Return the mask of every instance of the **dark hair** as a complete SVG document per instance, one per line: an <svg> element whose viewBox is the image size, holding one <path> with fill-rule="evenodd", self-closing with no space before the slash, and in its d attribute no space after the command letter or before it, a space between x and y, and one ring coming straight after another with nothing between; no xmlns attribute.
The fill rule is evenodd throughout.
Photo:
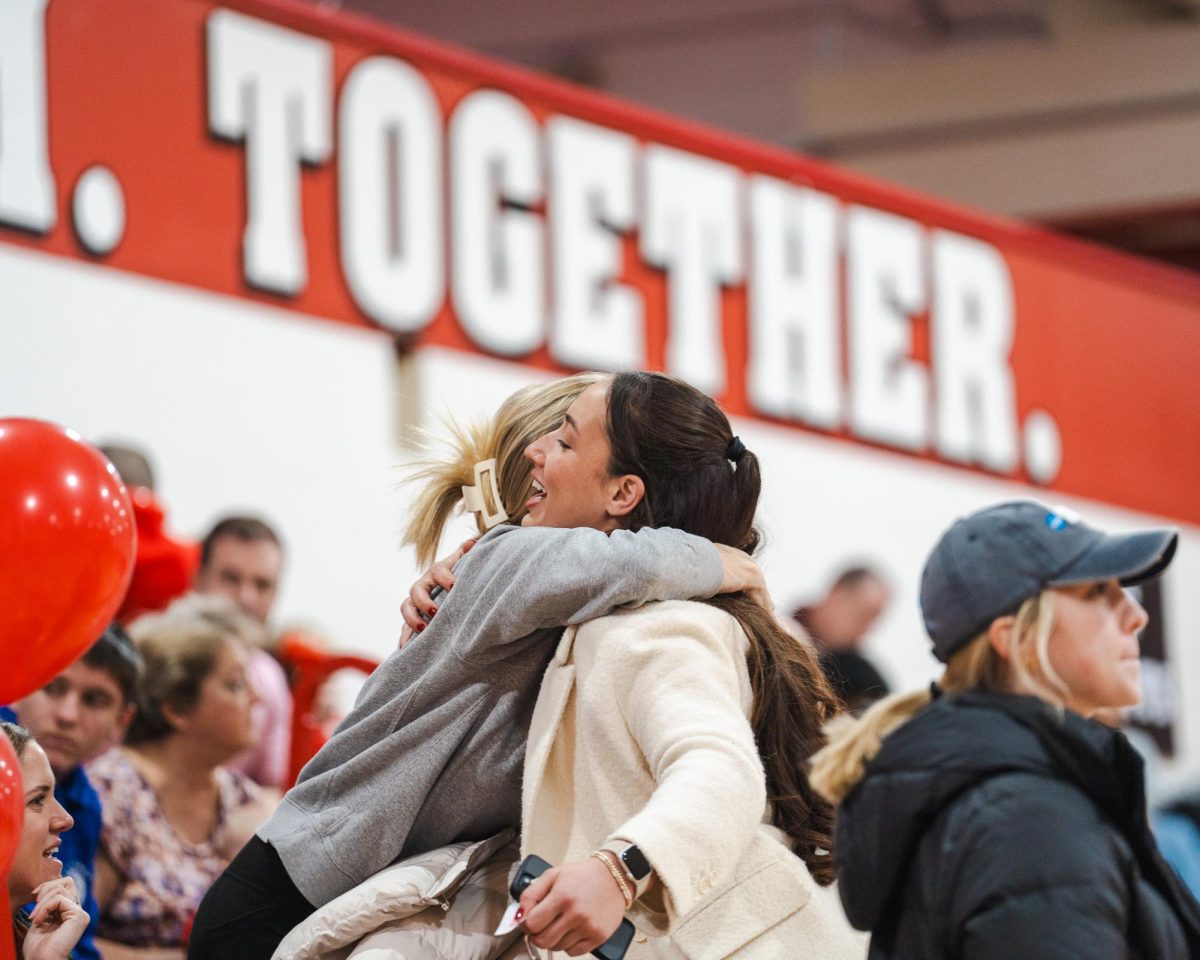
<svg viewBox="0 0 1200 960"><path fill-rule="evenodd" d="M125 703L135 702L142 671L142 661L132 641L122 626L114 621L82 657L82 662L92 668L107 673L120 689Z"/></svg>
<svg viewBox="0 0 1200 960"><path fill-rule="evenodd" d="M757 457L734 440L729 421L711 398L680 380L656 373L628 372L615 374L609 387L607 421L611 475L634 474L646 485L643 499L626 518L628 528L670 526L753 554L761 539L753 523L762 484ZM804 860L815 880L824 886L833 882L833 806L814 792L808 781L808 758L825 744L823 726L841 707L829 686L811 646L786 631L771 613L742 593L705 600L737 619L750 641L749 667L754 696L751 722L765 769L773 823L791 838L794 852Z"/></svg>
<svg viewBox="0 0 1200 960"><path fill-rule="evenodd" d="M645 482L645 495L625 520L631 531L644 526L670 526L753 553L760 539L753 523L761 484L757 457L744 449L735 465L725 455L733 436L728 420L711 398L682 381L658 373L628 372L615 374L609 388L607 422L611 453L609 467L610 475L636 474Z"/></svg>
<svg viewBox="0 0 1200 960"><path fill-rule="evenodd" d="M279 536L269 524L256 517L234 515L220 519L210 530L201 542L200 559L200 569L206 568L210 562L215 543L222 538L230 537L247 543L265 541L275 544L283 552L283 545Z"/></svg>
<svg viewBox="0 0 1200 960"><path fill-rule="evenodd" d="M873 580L883 584L883 576L875 569L866 565L854 565L846 568L839 573L832 584L832 590L841 588L850 589L856 588L866 581Z"/></svg>
<svg viewBox="0 0 1200 960"><path fill-rule="evenodd" d="M104 443L98 449L114 466L123 482L129 487L143 487L151 490L155 489L155 479L152 467L146 454L135 447L116 443Z"/></svg>
<svg viewBox="0 0 1200 960"><path fill-rule="evenodd" d="M32 733L24 727L7 721L0 721L0 726L7 737L18 759L22 759L26 745L34 740Z"/></svg>

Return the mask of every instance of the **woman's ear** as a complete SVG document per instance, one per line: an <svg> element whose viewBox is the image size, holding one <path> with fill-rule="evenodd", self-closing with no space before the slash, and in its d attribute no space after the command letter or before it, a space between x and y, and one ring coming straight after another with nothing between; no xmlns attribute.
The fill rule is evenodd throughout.
<svg viewBox="0 0 1200 960"><path fill-rule="evenodd" d="M190 710L186 711L164 701L159 706L159 712L175 732L182 732L188 728L191 712Z"/></svg>
<svg viewBox="0 0 1200 960"><path fill-rule="evenodd" d="M1015 622L1015 616L1007 615L995 619L989 627L987 633L990 645L997 655L1006 662L1010 662L1013 650L1013 629Z"/></svg>
<svg viewBox="0 0 1200 960"><path fill-rule="evenodd" d="M646 494L643 480L633 473L610 478L607 511L610 517L617 518L626 516L638 506Z"/></svg>

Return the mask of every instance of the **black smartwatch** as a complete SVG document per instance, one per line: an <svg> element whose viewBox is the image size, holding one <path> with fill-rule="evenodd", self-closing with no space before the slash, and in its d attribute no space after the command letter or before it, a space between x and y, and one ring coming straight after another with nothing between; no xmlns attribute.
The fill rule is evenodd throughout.
<svg viewBox="0 0 1200 960"><path fill-rule="evenodd" d="M651 871L651 865L640 849L635 845L631 844L620 851L619 856L623 866L635 883L639 883L647 877Z"/></svg>

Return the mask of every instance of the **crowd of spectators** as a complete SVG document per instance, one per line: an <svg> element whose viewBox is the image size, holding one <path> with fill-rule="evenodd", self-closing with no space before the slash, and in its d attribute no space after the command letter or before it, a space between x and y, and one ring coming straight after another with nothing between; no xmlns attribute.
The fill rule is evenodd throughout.
<svg viewBox="0 0 1200 960"><path fill-rule="evenodd" d="M194 909L212 882L278 802L288 771L293 703L287 673L275 655L279 643L270 622L284 564L284 542L272 526L259 517L231 515L220 518L199 542L169 534L150 462L138 451L121 445L102 448L128 485L139 533L133 576L117 618L82 656L40 689L0 709L0 720L19 726L22 748L48 761L62 815L54 823L62 838L56 857L89 922L70 954L80 960L182 960Z"/></svg>

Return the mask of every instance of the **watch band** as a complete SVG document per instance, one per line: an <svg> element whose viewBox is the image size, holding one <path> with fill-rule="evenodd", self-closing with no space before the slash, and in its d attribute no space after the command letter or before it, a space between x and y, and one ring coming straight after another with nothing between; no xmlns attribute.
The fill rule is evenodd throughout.
<svg viewBox="0 0 1200 960"><path fill-rule="evenodd" d="M634 890L634 898L640 897L649 886L653 873L653 867L638 846L620 839L614 839L604 844L601 849L609 851L620 865Z"/></svg>

